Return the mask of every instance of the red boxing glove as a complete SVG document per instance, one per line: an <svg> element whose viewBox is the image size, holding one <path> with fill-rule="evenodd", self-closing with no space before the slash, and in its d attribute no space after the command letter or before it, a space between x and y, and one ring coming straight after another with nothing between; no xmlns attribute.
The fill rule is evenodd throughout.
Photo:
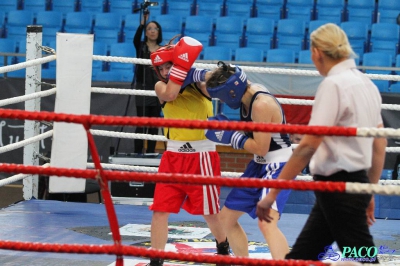
<svg viewBox="0 0 400 266"><path fill-rule="evenodd" d="M153 51L150 55L151 62L153 66L159 66L164 64L168 62L173 62L174 50L175 46L173 45L169 45L171 46L165 46L158 49L154 52Z"/></svg>
<svg viewBox="0 0 400 266"><path fill-rule="evenodd" d="M174 45L169 45L160 48L150 54L150 56L151 62L157 75L160 80L166 83L169 80L166 78L161 76L158 66L160 66L166 63L171 62L172 62L174 53Z"/></svg>
<svg viewBox="0 0 400 266"><path fill-rule="evenodd" d="M170 80L180 85L182 85L185 79L193 64L202 50L202 44L198 41L190 37L182 37L179 41L175 46L174 50L173 59L174 64L170 71Z"/></svg>

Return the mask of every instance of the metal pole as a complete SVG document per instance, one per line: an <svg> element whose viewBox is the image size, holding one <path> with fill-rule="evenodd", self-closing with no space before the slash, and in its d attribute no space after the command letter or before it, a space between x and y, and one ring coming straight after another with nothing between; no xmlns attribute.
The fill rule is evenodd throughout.
<svg viewBox="0 0 400 266"><path fill-rule="evenodd" d="M32 25L27 26L26 53L26 61L34 59L41 58L42 50L38 47L42 45L42 26ZM41 65L37 65L26 68L25 94L27 95L41 91L41 84L37 81L41 81ZM26 201L33 198L38 198L38 175L33 175L23 180L23 196ZM23 165L39 165L39 159L37 155L39 154L39 141L31 144L24 146L23 159ZM40 123L37 121L32 121L26 120L24 124L24 140L38 135ZM25 111L40 111L40 98L25 101Z"/></svg>

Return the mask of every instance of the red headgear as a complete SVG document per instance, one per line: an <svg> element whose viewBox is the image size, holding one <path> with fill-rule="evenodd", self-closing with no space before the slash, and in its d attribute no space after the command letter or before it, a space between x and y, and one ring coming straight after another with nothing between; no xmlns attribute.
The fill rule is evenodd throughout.
<svg viewBox="0 0 400 266"><path fill-rule="evenodd" d="M161 76L158 66L162 65L168 62L172 62L173 61L173 57L175 45L168 45L158 49L154 52L150 54L150 58L156 72L156 73L161 81L166 82L168 81L168 79Z"/></svg>

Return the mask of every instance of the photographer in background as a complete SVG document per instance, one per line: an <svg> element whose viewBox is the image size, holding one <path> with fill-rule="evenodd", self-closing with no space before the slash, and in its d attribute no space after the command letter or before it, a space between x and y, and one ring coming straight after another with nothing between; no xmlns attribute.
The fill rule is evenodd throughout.
<svg viewBox="0 0 400 266"><path fill-rule="evenodd" d="M151 21L146 24L149 16L149 11L145 8L142 19L133 39L133 43L136 50L137 58L150 59L150 53L155 51L159 48L162 41L162 30L160 24L155 21ZM151 65L144 65L138 64L136 67L136 72L131 87L140 90L149 90L153 91L155 85L159 80ZM160 117L161 107L157 97L147 96L136 96L136 106L137 116L142 117L144 116L149 117ZM154 153L155 151L156 141L147 140L147 148L144 152L144 141L140 139L134 139L134 153ZM158 135L158 128L149 128L137 127L134 133L145 133L147 128L147 134ZM143 31L145 31L145 36L143 42L141 39Z"/></svg>

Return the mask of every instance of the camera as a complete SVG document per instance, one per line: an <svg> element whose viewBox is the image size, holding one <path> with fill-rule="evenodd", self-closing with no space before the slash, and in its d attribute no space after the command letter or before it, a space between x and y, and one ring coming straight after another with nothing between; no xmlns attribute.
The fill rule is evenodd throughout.
<svg viewBox="0 0 400 266"><path fill-rule="evenodd" d="M134 11L138 11L142 9L143 11L143 15L148 15L149 13L148 7L151 6L158 6L158 2L151 2L148 0L143 0L145 1L141 4L141 8L140 8Z"/></svg>

